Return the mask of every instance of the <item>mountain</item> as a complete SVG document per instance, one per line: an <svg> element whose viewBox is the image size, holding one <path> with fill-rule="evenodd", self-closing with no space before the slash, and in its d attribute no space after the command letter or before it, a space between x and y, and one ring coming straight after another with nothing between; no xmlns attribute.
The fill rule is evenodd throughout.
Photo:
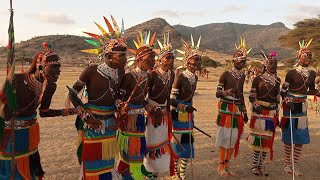
<svg viewBox="0 0 320 180"><path fill-rule="evenodd" d="M136 34L139 32L149 31L157 33L157 39L162 39L163 33L170 32L173 46L181 49L181 44L180 37L182 37L188 42L190 42L190 34L192 34L196 42L201 34L202 38L201 43L201 49L205 50L204 55L208 56L212 59L219 59L220 56L230 60L235 50L234 44L239 42L239 37L245 37L249 47L253 48L253 53L260 51L261 48L268 52L275 49L282 58L289 58L295 50L281 47L278 38L288 33L290 29L286 28L283 23L276 23L269 25L254 25L231 23L213 23L195 27L191 27L180 25L171 25L165 20L161 18L155 18L129 28L125 31L128 38L127 44L130 48L134 48L132 40L136 38ZM96 58L96 56L80 52L79 50L83 49L94 48L83 40L89 38L87 37L68 35L50 35L48 36L40 36L32 38L26 41L21 41L20 43L16 43L16 55L17 61L21 60L30 61L37 52L42 51L41 43L46 41L51 43L54 50L56 52L65 60L72 63L76 62L80 59L87 58ZM0 58L5 58L6 54L6 48L2 47L0 50ZM99 29L94 33L99 33ZM206 52L212 52L207 54Z"/></svg>
<svg viewBox="0 0 320 180"><path fill-rule="evenodd" d="M278 39L283 35L287 34L290 30L282 23L274 23L270 25L256 25L240 24L228 22L226 23L213 23L199 26L195 27L191 27L180 25L172 26L181 33L183 37L187 37L189 39L190 34L193 34L193 38L194 37L202 36L202 41L201 45L205 48L224 53L230 54L234 53L235 49L234 44L239 44L239 37L245 37L248 47L253 48L252 53L258 52L262 49L267 52L273 51L277 51L279 55L279 58L285 58L289 57L294 50L287 48L281 47L280 43Z"/></svg>

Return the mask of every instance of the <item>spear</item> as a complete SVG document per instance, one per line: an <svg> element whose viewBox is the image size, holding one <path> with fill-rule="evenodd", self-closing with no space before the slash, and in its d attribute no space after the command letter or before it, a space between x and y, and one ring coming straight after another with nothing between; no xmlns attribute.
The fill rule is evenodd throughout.
<svg viewBox="0 0 320 180"><path fill-rule="evenodd" d="M7 61L7 75L5 85L6 89L5 90L5 95L8 100L8 103L9 107L12 111L13 116L12 116L10 120L11 122L11 151L11 170L12 176L11 174L11 179L14 179L15 159L15 137L14 133L15 123L15 113L17 104L16 102L16 98L12 83L12 79L14 74L15 67L14 52L14 34L13 17L14 13L13 12L12 4L12 0L10 0L10 7L9 12L10 10L10 16L8 32L8 45L7 50L8 54Z"/></svg>

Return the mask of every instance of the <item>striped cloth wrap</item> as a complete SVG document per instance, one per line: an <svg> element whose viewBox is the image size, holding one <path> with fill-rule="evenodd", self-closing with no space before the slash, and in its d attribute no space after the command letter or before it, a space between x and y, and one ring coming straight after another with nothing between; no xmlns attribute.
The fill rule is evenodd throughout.
<svg viewBox="0 0 320 180"><path fill-rule="evenodd" d="M194 138L193 133L194 117L193 113L189 113L185 111L175 108L171 111L172 121L172 130L171 147L175 155L180 158L189 158L194 157L194 144L193 146ZM185 102L180 100L176 100L177 102L188 106L192 106L192 102Z"/></svg>
<svg viewBox="0 0 320 180"><path fill-rule="evenodd" d="M242 109L243 105L241 104L240 100L236 99L231 99L234 97L225 97L220 99L218 103L218 107L219 111L216 121L216 123L218 126L217 134L216 139L216 147L223 147L227 149L234 148L235 150L234 157L236 157L239 151L240 139L243 132L244 122L243 118Z"/></svg>
<svg viewBox="0 0 320 180"><path fill-rule="evenodd" d="M161 108L163 115L162 119L161 124L155 127L154 121L155 122L154 118L147 113L145 114L147 118L146 130L145 132L147 151L143 163L147 171L155 173L164 173L169 171L170 161L170 143L169 138L168 127L170 119L170 115L167 109L167 103L161 104L158 103L149 99L148 102L152 105Z"/></svg>
<svg viewBox="0 0 320 180"><path fill-rule="evenodd" d="M85 104L89 111L94 115L97 120L101 121L102 125L100 129L96 130L90 129L82 119L78 117L78 123L80 142L77 153L80 162L82 167L81 176L85 179L94 179L96 180L109 179L113 178L111 173L114 169L115 158L119 153L116 136L116 121L114 116L115 110L115 106L98 106L90 104Z"/></svg>
<svg viewBox="0 0 320 180"><path fill-rule="evenodd" d="M310 142L310 138L308 126L308 118L307 114L308 106L306 99L307 99L307 95L305 95L297 94L289 92L287 96L288 100L294 103L294 108L291 112L291 116L293 132L293 143L296 144L309 144ZM281 119L280 125L282 128L282 141L287 144L291 144L291 138L290 117L290 111L286 106L286 102L283 102L283 116Z"/></svg>
<svg viewBox="0 0 320 180"><path fill-rule="evenodd" d="M142 104L140 105L129 104L128 115L119 120L123 122L123 126L119 130L117 134L118 144L120 151L120 162L117 169L119 173L123 176L129 171L130 175L130 178L137 179L143 179L148 173L143 165L143 160L146 153L146 141L145 136L146 122L144 106Z"/></svg>
<svg viewBox="0 0 320 180"><path fill-rule="evenodd" d="M269 110L263 109L262 113L260 114L256 113L253 108L250 121L250 133L246 139L248 143L249 148L255 151L270 152L270 160L274 159L273 158L273 146L277 123L278 125L278 111L277 109L273 110Z"/></svg>
<svg viewBox="0 0 320 180"><path fill-rule="evenodd" d="M40 135L39 124L36 118L36 114L26 117L22 117L18 115L15 116L14 144L15 169L16 169L14 177L19 180L26 179L36 179L41 178L44 174L41 165L40 160L40 156L38 150L38 146L40 142ZM10 179L12 174L11 169L12 148L11 125L10 120L5 122L4 134L0 142L0 179Z"/></svg>

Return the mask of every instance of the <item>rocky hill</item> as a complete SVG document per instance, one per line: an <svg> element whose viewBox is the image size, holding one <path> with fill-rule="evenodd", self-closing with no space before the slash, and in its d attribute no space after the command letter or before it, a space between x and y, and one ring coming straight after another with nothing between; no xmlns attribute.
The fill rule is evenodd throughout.
<svg viewBox="0 0 320 180"><path fill-rule="evenodd" d="M191 27L180 25L171 25L161 18L155 18L132 27L126 30L126 33L128 37L128 43L129 47L133 48L132 38L136 38L136 33L143 31L157 32L157 37L162 39L162 35L167 32L170 32L172 39L173 47L181 48L180 37L182 37L190 43L190 34L192 33L196 42L201 34L202 40L201 47L207 52L212 52L207 54L212 59L219 59L219 57L226 57L231 58L231 55L234 51L234 44L238 43L239 37L245 37L247 41L248 46L254 48L253 53L258 51L261 48L267 51L276 50L282 58L290 57L293 50L286 48L282 48L278 40L279 37L288 33L289 29L285 27L283 23L276 23L269 25L252 25L232 23L213 23L195 27ZM46 41L51 43L54 49L62 58L72 62L77 62L77 59L88 58L95 58L95 56L78 51L82 49L93 48L83 40L88 37L69 35L50 35L48 36L39 36L16 44L16 56L17 60L25 60L30 61L36 53L42 50L41 44ZM0 47L0 58L5 58L6 54L6 47Z"/></svg>
<svg viewBox="0 0 320 180"><path fill-rule="evenodd" d="M232 23L228 22L229 23L213 23L199 26L195 27L189 27L181 25L177 25L173 27L181 33L183 37L187 37L192 33L194 37L202 36L202 44L205 48L224 53L231 54L233 53L235 48L234 44L237 43L238 45L239 37L244 37L249 47L253 48L252 53L256 52L262 49L268 52L273 50L278 52L280 58L286 58L290 56L294 51L290 49L282 47L281 46L278 39L283 35L288 33L291 29L286 28L283 23L276 23L269 25L253 25Z"/></svg>

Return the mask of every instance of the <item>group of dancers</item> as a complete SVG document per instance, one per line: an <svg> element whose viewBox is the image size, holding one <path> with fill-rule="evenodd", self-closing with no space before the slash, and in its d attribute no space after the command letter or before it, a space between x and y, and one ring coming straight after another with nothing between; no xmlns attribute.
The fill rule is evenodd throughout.
<svg viewBox="0 0 320 180"><path fill-rule="evenodd" d="M57 110L49 108L57 86L56 82L60 74L60 58L51 48L50 44L44 43L45 51L37 54L33 60L29 71L13 75L13 87L5 86L1 92L0 97L4 107L3 118L4 126L0 138L0 179L9 179L14 176L14 179L41 179L44 175L40 160L38 146L40 141L39 124L37 120L37 109L41 117L77 115L75 124L79 135L79 142L77 152L80 168L80 179L93 180L112 179L114 170L123 179L157 179L158 175L169 171L172 179L186 179L186 168L189 160L194 157L195 151L193 144L194 112L198 110L193 106L193 98L198 79L194 72L201 69L201 61L202 53L200 49L201 36L196 43L191 34L191 44L181 38L183 50L175 50L183 56L176 57L169 33L164 34L163 39L156 40L156 33L139 33L133 43L136 49L128 49L123 23L120 28L112 16L110 21L104 17L107 29L96 23L101 35L84 32L93 38L85 40L95 48L81 51L96 54L103 63L85 67L76 81L69 89L67 108ZM312 94L319 96L319 92L314 88L315 72L308 68L312 58L311 52L308 48L311 42L306 43L302 40L297 57L298 62L294 69L289 71L281 88L280 79L277 75L277 53L273 52L268 55L263 52L259 53L264 61L264 72L253 80L249 98L252 108L250 123L250 134L246 138L250 147L253 151L252 174L257 175L265 175L264 160L268 151L273 158L273 144L276 127L281 126L285 153L285 162L284 171L289 174L303 175L296 166L303 146L310 142L308 127L306 96ZM216 146L219 150L218 172L220 176L235 175L229 165L232 156L237 157L245 123L249 122L243 94L245 76L242 70L246 63L249 52L245 40L241 39L232 60L234 67L221 74L217 88L216 97L220 98L218 115L216 121L218 127L216 139ZM9 88L14 88L17 98L17 109L13 110L7 100L6 92ZM127 62L127 50L134 54L135 69L125 72ZM85 89L88 99L86 103L82 102L78 94ZM174 71L174 60L182 60L182 66ZM279 121L280 100L282 96L283 117ZM10 131L14 125L14 133ZM14 118L14 124L10 122ZM294 158L289 157L293 154Z"/></svg>

